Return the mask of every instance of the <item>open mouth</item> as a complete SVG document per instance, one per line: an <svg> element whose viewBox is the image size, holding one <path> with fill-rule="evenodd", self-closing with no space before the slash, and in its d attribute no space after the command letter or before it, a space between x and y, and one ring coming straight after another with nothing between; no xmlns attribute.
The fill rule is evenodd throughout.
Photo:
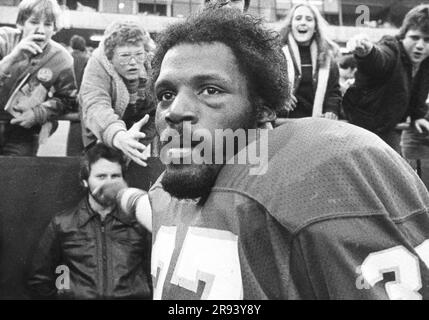
<svg viewBox="0 0 429 320"><path fill-rule="evenodd" d="M308 32L308 28L305 26L299 26L301 27L297 27L297 32L301 34L304 34Z"/></svg>
<svg viewBox="0 0 429 320"><path fill-rule="evenodd" d="M422 53L418 52L414 52L413 54L416 59L420 59L422 57Z"/></svg>

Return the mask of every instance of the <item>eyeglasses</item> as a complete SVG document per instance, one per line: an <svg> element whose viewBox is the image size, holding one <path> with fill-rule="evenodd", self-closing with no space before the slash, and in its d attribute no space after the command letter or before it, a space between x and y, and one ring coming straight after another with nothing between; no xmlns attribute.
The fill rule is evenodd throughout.
<svg viewBox="0 0 429 320"><path fill-rule="evenodd" d="M118 61L120 65L126 65L130 64L132 58L139 64L144 62L146 58L146 53L144 52L140 52L135 54L127 53L122 53L118 55Z"/></svg>

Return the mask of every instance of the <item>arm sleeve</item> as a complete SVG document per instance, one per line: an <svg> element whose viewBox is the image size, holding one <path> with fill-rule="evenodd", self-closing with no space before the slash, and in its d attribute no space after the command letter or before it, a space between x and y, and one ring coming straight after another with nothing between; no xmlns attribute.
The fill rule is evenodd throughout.
<svg viewBox="0 0 429 320"><path fill-rule="evenodd" d="M358 68L361 72L370 77L378 79L386 77L392 69L396 60L396 56L400 53L395 49L394 40L385 40L373 45L371 52L367 56L362 58L355 55L358 64Z"/></svg>
<svg viewBox="0 0 429 320"><path fill-rule="evenodd" d="M324 102L324 113L328 112L332 112L339 115L342 98L340 86L339 81L339 69L337 63L332 62L330 68L328 84Z"/></svg>
<svg viewBox="0 0 429 320"><path fill-rule="evenodd" d="M55 284L56 278L55 270L60 262L60 252L57 234L54 221L52 220L45 231L39 243L32 260L27 284L30 295L34 298L55 298L57 291Z"/></svg>
<svg viewBox="0 0 429 320"><path fill-rule="evenodd" d="M419 119L424 118L428 120L429 116L428 111L428 105L425 103L419 103L413 108L411 108L410 113L411 120L414 121Z"/></svg>
<svg viewBox="0 0 429 320"><path fill-rule="evenodd" d="M113 147L113 137L120 131L126 131L126 125L114 111L112 104L110 77L95 57L91 57L89 60L83 76L79 97L79 102L82 109L82 121L84 126L88 129L101 141L111 147Z"/></svg>

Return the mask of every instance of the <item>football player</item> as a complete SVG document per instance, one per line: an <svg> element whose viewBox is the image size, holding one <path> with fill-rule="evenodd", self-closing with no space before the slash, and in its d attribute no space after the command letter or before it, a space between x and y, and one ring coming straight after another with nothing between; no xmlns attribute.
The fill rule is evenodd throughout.
<svg viewBox="0 0 429 320"><path fill-rule="evenodd" d="M224 164L230 158L223 156L223 163L207 161L201 164L199 155L226 153L227 149L212 143L209 151L194 141L184 141L185 137L203 131L215 137L217 130L246 131L248 135L244 145L234 144L234 153L247 152L257 143L263 153L264 124L273 120L274 111L283 106L289 97L286 62L276 35L264 29L257 19L234 10L214 9L168 28L160 39L153 62L154 70L152 81L157 99L156 125L163 144L161 150L168 154L171 162L147 195L136 189L115 189L112 194L126 211L134 212L153 233L152 268L154 299L427 299L429 275L429 195L423 183L405 161L376 135L355 126L325 119L292 119L268 133L268 159L264 169L254 173L252 164ZM179 136L182 140L174 147L167 138ZM256 140L251 138L251 130L259 130ZM194 160L189 164L184 163L189 157Z"/></svg>

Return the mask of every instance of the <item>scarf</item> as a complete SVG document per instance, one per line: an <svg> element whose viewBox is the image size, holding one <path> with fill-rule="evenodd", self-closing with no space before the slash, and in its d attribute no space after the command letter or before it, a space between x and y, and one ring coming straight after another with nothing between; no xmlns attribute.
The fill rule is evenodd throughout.
<svg viewBox="0 0 429 320"><path fill-rule="evenodd" d="M319 66L318 61L318 50L316 42L312 41L310 48L313 72L313 79L317 75L317 86L313 106L312 117L321 117L323 113L323 105L328 83L331 61L329 57L324 66ZM283 51L286 57L287 63L288 76L293 93L296 89L296 80L301 74L301 62L298 45L292 35L293 34L288 34L288 43L283 47ZM294 74L297 70L298 75Z"/></svg>

